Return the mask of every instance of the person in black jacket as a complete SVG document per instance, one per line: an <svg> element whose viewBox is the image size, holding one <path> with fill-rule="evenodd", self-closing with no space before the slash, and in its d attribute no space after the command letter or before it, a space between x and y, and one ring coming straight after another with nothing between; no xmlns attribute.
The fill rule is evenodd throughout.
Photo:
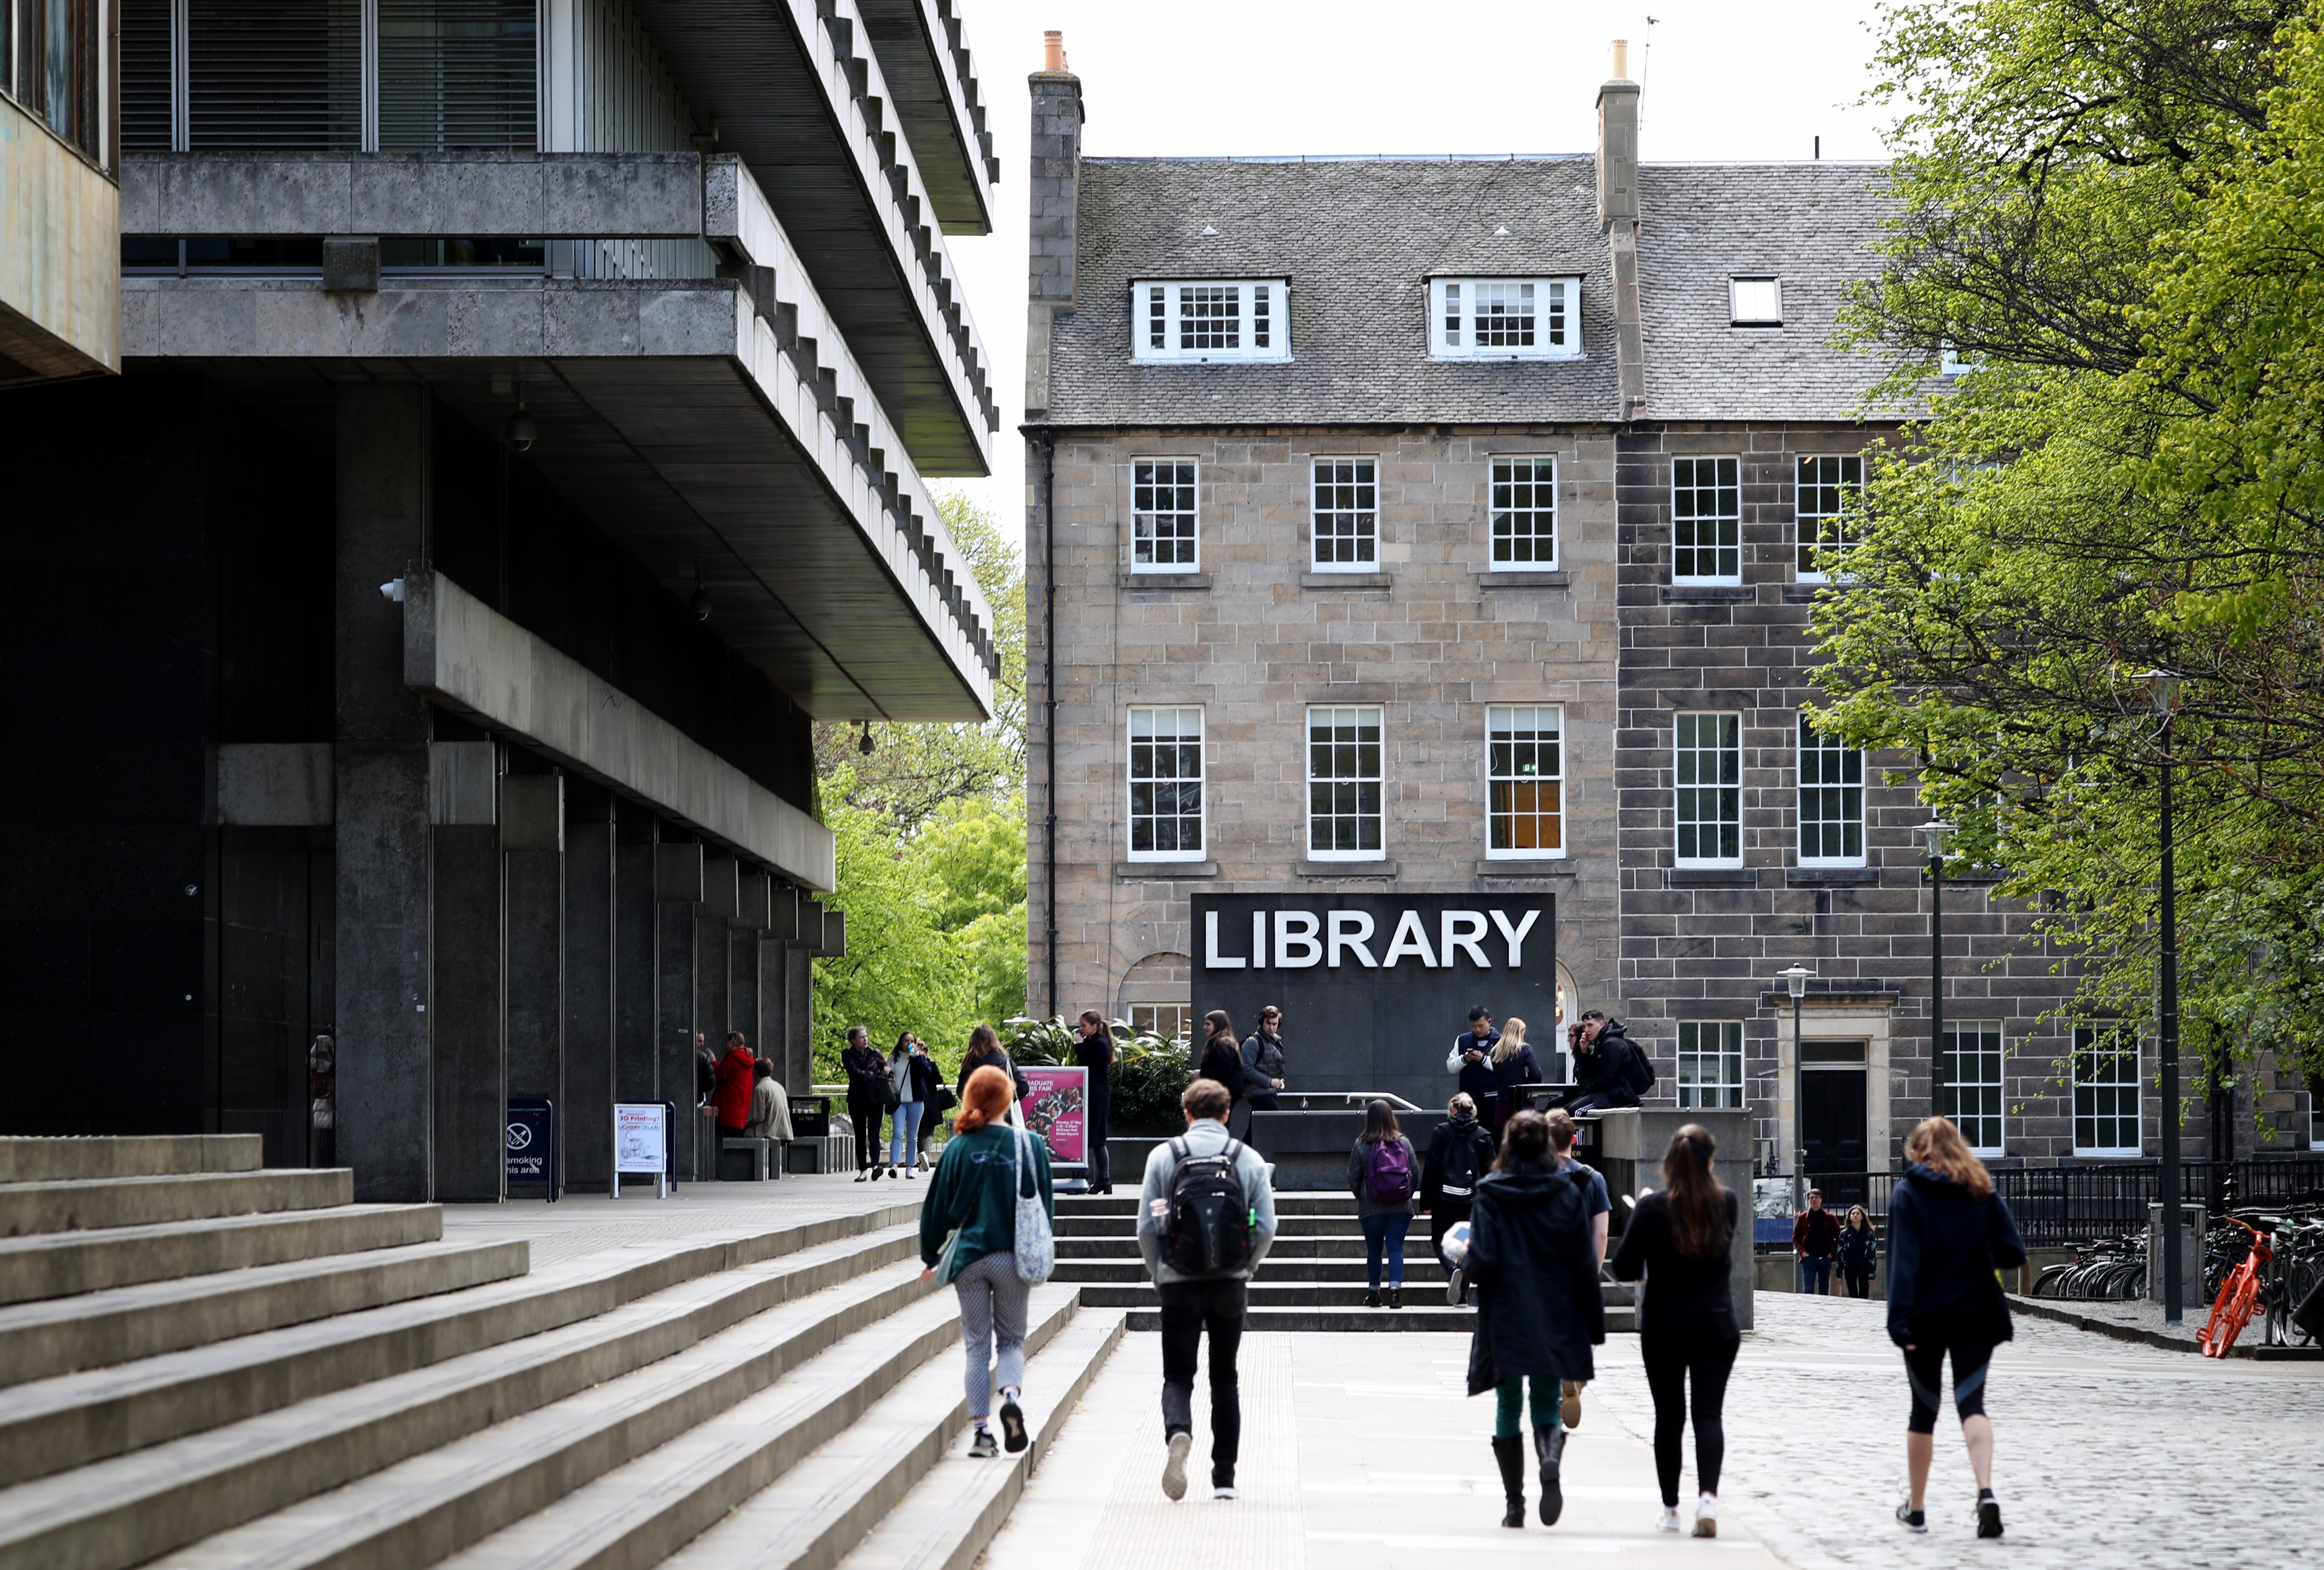
<svg viewBox="0 0 2324 1570"><path fill-rule="evenodd" d="M1878 1252L1878 1234L1870 1225L1863 1206L1851 1206L1838 1242L1838 1262L1849 1297L1859 1299L1868 1299L1871 1280L1877 1272Z"/></svg>
<svg viewBox="0 0 2324 1570"><path fill-rule="evenodd" d="M847 1043L840 1057L847 1080L847 1107L855 1139L859 1182L875 1177L880 1169L881 1127L892 1086L889 1060L870 1043L866 1027L855 1026L847 1031Z"/></svg>
<svg viewBox="0 0 2324 1570"><path fill-rule="evenodd" d="M1663 1162L1665 1189L1642 1194L1610 1263L1617 1280L1647 1281L1638 1320L1642 1357L1655 1408L1654 1449L1663 1506L1656 1529L1676 1533L1683 1431L1689 1413L1687 1385L1691 1382L1699 1494L1692 1535L1715 1538L1717 1485L1723 1459L1723 1394L1740 1343L1730 1289L1730 1251L1740 1212L1737 1198L1711 1175L1715 1140L1702 1125L1686 1125L1674 1134Z"/></svg>
<svg viewBox="0 0 2324 1570"><path fill-rule="evenodd" d="M1587 1214L1588 1176L1560 1165L1552 1150L1548 1126L1541 1115L1526 1109L1510 1117L1493 1171L1480 1181L1472 1204L1470 1245L1464 1263L1480 1293L1480 1305L1471 1353L1468 1389L1471 1396L1491 1388L1498 1397L1493 1449L1506 1491L1505 1528L1524 1525L1522 1441L1519 1433L1526 1383L1530 1381L1535 1448L1542 1492L1538 1511L1544 1525L1554 1525L1563 1512L1560 1465L1565 1434L1560 1417L1562 1381L1594 1378L1593 1345L1604 1342L1604 1316Z"/></svg>
<svg viewBox="0 0 2324 1570"><path fill-rule="evenodd" d="M1475 1186L1492 1165L1496 1153L1493 1138L1480 1125L1473 1099L1464 1092L1451 1098L1448 1118L1434 1130L1422 1164L1421 1201L1429 1213L1432 1248L1447 1270L1447 1301L1455 1308L1463 1304L1468 1290L1462 1265L1444 1261L1443 1238L1453 1224L1471 1218Z"/></svg>
<svg viewBox="0 0 2324 1570"><path fill-rule="evenodd" d="M966 1082L977 1068L989 1065L1001 1069L1010 1077L1018 1101L1022 1102L1031 1094L1029 1083L1000 1043L996 1031L991 1025L980 1024L973 1028L963 1057L954 1088L955 1099L964 1106Z"/></svg>
<svg viewBox="0 0 2324 1570"><path fill-rule="evenodd" d="M2002 1516L1991 1486L1993 1433L1982 1404L1993 1346L2014 1337L2009 1308L1995 1272L2024 1264L2025 1247L2008 1207L1950 1119L1932 1116L1918 1125L1906 1142L1907 1171L1891 1193L1888 1220L1890 1276L1886 1320L1889 1336L1904 1352L1911 1393L1907 1444L1910 1497L1895 1510L1898 1521L1915 1533L1925 1531L1924 1497L1945 1359L1951 1361L1955 1404L1978 1490L1977 1535L1983 1539L2003 1536Z"/></svg>
<svg viewBox="0 0 2324 1570"><path fill-rule="evenodd" d="M1250 1143L1250 1114L1255 1110L1277 1110L1279 1106L1278 1092L1283 1088L1286 1062L1280 1033L1281 1011L1269 1005L1260 1011L1258 1029L1241 1043L1246 1095L1235 1109L1230 1133L1246 1143Z"/></svg>
<svg viewBox="0 0 2324 1570"><path fill-rule="evenodd" d="M1636 1106L1641 1103L1633 1083L1633 1060L1643 1051L1628 1037L1625 1025L1599 1010L1585 1011L1574 1068L1575 1088L1560 1104L1577 1113L1593 1108Z"/></svg>
<svg viewBox="0 0 2324 1570"><path fill-rule="evenodd" d="M1523 1018L1512 1017L1505 1024L1499 1040L1490 1048L1487 1063L1495 1083L1494 1098L1489 1106L1480 1109L1489 1130L1497 1137L1508 1116L1520 1107L1517 1086L1542 1082L1538 1061L1526 1039L1527 1027Z"/></svg>
<svg viewBox="0 0 2324 1570"><path fill-rule="evenodd" d="M1457 1090L1469 1096L1479 1109L1479 1118L1498 1139L1498 1125L1493 1116L1499 1101L1499 1083L1492 1072L1490 1054L1502 1037L1488 1010L1481 1004L1469 1010L1469 1029L1456 1037L1445 1060L1446 1071L1457 1074Z"/></svg>
<svg viewBox="0 0 2324 1570"><path fill-rule="evenodd" d="M1192 1078L1214 1079L1226 1087L1233 1102L1240 1103L1246 1095L1246 1080L1241 1051L1228 1014L1215 1009L1205 1015L1206 1040Z"/></svg>
<svg viewBox="0 0 2324 1570"><path fill-rule="evenodd" d="M1085 1009L1079 1017L1079 1038L1074 1048L1076 1060L1087 1071L1084 1125L1091 1194L1102 1195L1111 1192L1109 1149L1106 1143L1109 1132L1111 1074L1120 1052L1102 1014Z"/></svg>

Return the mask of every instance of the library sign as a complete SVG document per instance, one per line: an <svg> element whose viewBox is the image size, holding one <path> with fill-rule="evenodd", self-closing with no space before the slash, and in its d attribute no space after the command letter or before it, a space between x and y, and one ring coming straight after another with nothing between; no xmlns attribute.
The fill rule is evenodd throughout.
<svg viewBox="0 0 2324 1570"><path fill-rule="evenodd" d="M1425 1107L1441 1108L1455 1087L1443 1062L1471 1005L1482 1004L1498 1020L1526 1018L1538 1057L1553 1057L1557 1040L1554 898L1549 895L1294 894L1195 894L1191 900L1193 968L1191 999L1197 1020L1213 1007L1227 1010L1240 1038L1255 1029L1259 1010L1269 1003L1284 1010L1289 1090L1387 1090Z"/></svg>

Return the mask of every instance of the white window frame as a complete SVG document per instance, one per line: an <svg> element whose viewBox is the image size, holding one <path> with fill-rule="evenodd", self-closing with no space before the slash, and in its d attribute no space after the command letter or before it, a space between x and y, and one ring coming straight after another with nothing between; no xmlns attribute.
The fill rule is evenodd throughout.
<svg viewBox="0 0 2324 1570"><path fill-rule="evenodd" d="M1833 575L1814 569L1811 553L1821 549L1848 550L1859 542L1850 536L1849 523L1861 521L1860 502L1863 492L1863 455L1859 454L1799 454L1795 467L1794 515L1794 581L1804 583L1831 583ZM1828 489L1838 491L1840 511L1812 510L1808 504L1812 493ZM1839 474L1828 482L1819 471L1812 480L1808 472L1810 465L1835 464ZM1850 508L1850 497L1857 499L1858 508Z"/></svg>
<svg viewBox="0 0 2324 1570"><path fill-rule="evenodd" d="M1780 327L1784 322L1781 278L1774 275L1752 274L1730 277L1730 326Z"/></svg>
<svg viewBox="0 0 2324 1570"><path fill-rule="evenodd" d="M1795 843L1797 865L1803 868L1860 868L1867 865L1864 759L1862 750L1829 743L1813 730L1807 712L1800 712L1795 729ZM1837 816L1816 815L1813 822L1840 826L1844 848L1848 830L1853 829L1856 850L1835 855L1808 854L1811 796L1819 796L1836 794L1840 811ZM1823 764L1840 763L1842 777L1835 783L1821 778ZM1810 779L1812 755L1820 760L1815 781ZM1852 784L1846 776L1852 767Z"/></svg>
<svg viewBox="0 0 2324 1570"><path fill-rule="evenodd" d="M1310 464L1310 569L1316 572L1377 573L1381 570L1379 464L1376 454L1314 454ZM1323 560L1322 550L1325 539L1320 525L1323 513L1365 515L1363 508L1327 508L1323 505L1324 486L1343 484L1370 488L1369 531L1352 537L1361 547L1356 560ZM1325 465L1360 464L1360 472L1344 482L1335 474L1327 482L1323 473Z"/></svg>
<svg viewBox="0 0 2324 1570"><path fill-rule="evenodd" d="M1671 484L1672 526L1672 581L1674 585L1738 585L1742 583L1740 535L1741 517L1739 454L1683 454L1674 457ZM1696 514L1690 521L1695 525L1694 544L1682 546L1681 496L1712 496L1715 504L1731 489L1734 498L1733 510ZM1700 554L1709 552L1713 568L1724 567L1726 555L1732 554L1735 570L1707 574L1681 572L1682 550L1694 554L1693 565L1701 565ZM1701 526L1706 522L1717 526L1717 536L1712 545L1701 545ZM1711 465L1709 483L1705 484L1703 465Z"/></svg>
<svg viewBox="0 0 2324 1570"><path fill-rule="evenodd" d="M1945 1092L1951 1105L1939 1109L1961 1129L1974 1154L1983 1157L2006 1156L2007 1037L2001 1022L1993 1020L1947 1020L1945 1027ZM1978 1060L1980 1075L1973 1079L1961 1072L1963 1038L1973 1034L1976 1039L1969 1053ZM1964 1115L1960 1092L1965 1087L1976 1090L1980 1110ZM1973 1136L1989 1133L1992 1138L1982 1140ZM1989 1066L1990 1079L1982 1072Z"/></svg>
<svg viewBox="0 0 2324 1570"><path fill-rule="evenodd" d="M2077 1156L2130 1158L2144 1157L2144 1044L2133 1025L2104 1031L2078 1026L2071 1038L2070 1079L2072 1088L2073 1151ZM2084 1091L2092 1091L2090 1119L2095 1135L2100 1124L2110 1124L2118 1134L2121 1112L2101 1113L2097 1110L2097 1093L2110 1092L2116 1097L2128 1093L2132 1139L2131 1143L2101 1144L2083 1142ZM2086 1055L2107 1037L2126 1043L2132 1075L2126 1086L2119 1079L2084 1079ZM2117 1062L2125 1053L2109 1052L2109 1059Z"/></svg>
<svg viewBox="0 0 2324 1570"><path fill-rule="evenodd" d="M1280 363L1292 360L1287 279L1135 280L1131 286L1131 343L1134 362L1159 363ZM1233 289L1238 326L1237 342L1232 347L1183 348L1185 290ZM1157 347L1153 342L1157 290L1160 296L1164 343ZM1257 324L1265 322L1266 344L1257 344Z"/></svg>
<svg viewBox="0 0 2324 1570"><path fill-rule="evenodd" d="M1580 277L1503 278L1489 276L1429 279L1427 334L1432 357L1442 360L1564 360L1582 358ZM1479 344L1480 289L1493 291L1530 291L1526 302L1532 306L1532 344Z"/></svg>
<svg viewBox="0 0 2324 1570"><path fill-rule="evenodd" d="M1127 1006L1127 1019L1133 1030L1145 1030L1175 1045L1191 1046L1194 1015L1191 1003L1130 1003ZM1162 1028L1167 1023L1173 1028L1167 1031Z"/></svg>
<svg viewBox="0 0 2324 1570"><path fill-rule="evenodd" d="M1491 455L1489 464L1489 569L1497 572L1536 572L1559 570L1562 536L1557 503L1557 460L1554 454L1503 454ZM1505 543L1514 549L1517 542L1514 533L1505 539L1501 528L1502 519L1522 517L1537 519L1545 514L1549 524L1549 554L1545 557L1520 559L1502 555ZM1515 505L1519 486L1530 486L1534 505L1520 509ZM1527 536L1527 544L1538 548L1538 534Z"/></svg>
<svg viewBox="0 0 2324 1570"><path fill-rule="evenodd" d="M1744 1105L1743 1024L1739 1020L1680 1021L1676 1061L1676 1104L1679 1108L1741 1108ZM1715 1077L1704 1075L1706 1063L1715 1070Z"/></svg>
<svg viewBox="0 0 2324 1570"><path fill-rule="evenodd" d="M1130 463L1131 529L1130 570L1133 574L1182 574L1200 571L1200 464L1194 456L1164 455L1133 458ZM1141 544L1153 545L1152 536L1140 537L1139 520L1160 517L1185 518L1190 525L1191 556L1184 562L1140 561L1139 554ZM1148 489L1160 482L1176 488L1180 481L1157 482L1151 473L1156 465L1183 466L1187 476L1184 482L1190 506L1183 511L1140 509L1139 503Z"/></svg>
<svg viewBox="0 0 2324 1570"><path fill-rule="evenodd" d="M1563 762L1565 750L1562 705L1489 705L1487 707L1487 859L1499 860L1563 859L1567 854L1563 837L1565 797ZM1511 823L1551 817L1557 843L1553 847L1499 846L1501 817L1498 804L1500 785L1547 785L1556 794L1554 813L1508 813ZM1512 738L1506 749L1513 753L1520 744L1513 740L1523 723L1533 736L1552 735L1549 772L1523 774L1521 761L1513 757L1504 762L1501 737Z"/></svg>
<svg viewBox="0 0 2324 1570"><path fill-rule="evenodd" d="M1130 705L1125 712L1126 859L1135 862L1198 862L1207 858L1207 748L1206 718L1200 705ZM1141 778L1138 772L1139 721L1145 715L1150 726L1160 722L1152 716L1171 715L1173 725L1183 725L1191 714L1198 769L1193 776L1197 798L1194 817L1199 843L1192 848L1138 849L1138 827L1140 818L1159 822L1167 815L1150 810L1141 814L1139 808L1139 787L1181 784L1188 776L1150 774ZM1181 812L1166 814L1182 826L1185 814ZM1186 739L1182 731L1171 739L1182 744ZM1150 733L1147 741L1150 746L1156 739Z"/></svg>
<svg viewBox="0 0 2324 1570"><path fill-rule="evenodd" d="M1742 850L1742 756L1740 712L1726 711L1684 711L1675 714L1674 729L1674 865L1683 868L1740 868L1744 864ZM1732 792L1735 807L1732 818L1692 819L1699 834L1706 822L1721 831L1731 821L1736 849L1732 854L1701 855L1701 839L1696 840L1697 854L1688 855L1684 849L1690 821L1683 816L1690 791ZM1707 785L1688 782L1690 754L1699 757L1706 750L1697 741L1690 744L1690 734L1699 736L1701 724L1705 721L1718 723L1722 730L1730 721L1734 731L1732 785L1723 781ZM1711 751L1722 759L1729 755L1723 739Z"/></svg>
<svg viewBox="0 0 2324 1570"><path fill-rule="evenodd" d="M1385 744L1384 709L1377 704L1321 704L1309 706L1305 712L1304 757L1307 796L1307 858L1315 861L1374 861L1385 859ZM1333 789L1352 785L1357 793L1357 810L1344 814L1335 809L1324 815L1328 822L1351 817L1358 825L1358 838L1361 839L1361 824L1367 817L1376 822L1378 844L1371 847L1317 849L1316 787ZM1347 776L1333 774L1320 776L1315 772L1316 750L1315 728L1320 718L1329 727L1350 722L1359 727L1357 773ZM1377 736L1374 772L1368 776L1361 772L1360 731L1367 717ZM1361 794L1367 784L1373 788L1373 810L1368 813L1361 809ZM1328 741L1325 746L1348 745Z"/></svg>

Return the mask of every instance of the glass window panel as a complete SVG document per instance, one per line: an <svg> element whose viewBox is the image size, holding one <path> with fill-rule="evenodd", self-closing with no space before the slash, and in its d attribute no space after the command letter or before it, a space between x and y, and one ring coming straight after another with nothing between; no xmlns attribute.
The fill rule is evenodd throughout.
<svg viewBox="0 0 2324 1570"><path fill-rule="evenodd" d="M1135 460L1132 464L1133 565L1137 568L1161 569L1193 568L1197 564L1196 461L1190 459Z"/></svg>
<svg viewBox="0 0 2324 1570"><path fill-rule="evenodd" d="M1369 458L1315 459L1313 468L1313 561L1318 566L1345 566L1374 564L1377 560L1378 493L1376 461Z"/></svg>
<svg viewBox="0 0 2324 1570"><path fill-rule="evenodd" d="M1677 1106L1682 1108L1736 1108L1743 1106L1742 1024L1738 1021L1680 1022L1677 1054Z"/></svg>
<svg viewBox="0 0 2324 1570"><path fill-rule="evenodd" d="M1131 708L1129 712L1129 785L1130 851L1133 858L1199 859L1204 850L1203 711L1199 708Z"/></svg>
<svg viewBox="0 0 2324 1570"><path fill-rule="evenodd" d="M1555 461L1552 457L1493 459L1490 473L1491 559L1496 565L1546 567L1557 560L1555 488Z"/></svg>
<svg viewBox="0 0 2324 1570"><path fill-rule="evenodd" d="M1674 772L1675 782L1676 856L1681 864L1740 864L1740 767L1739 714L1688 712L1676 716Z"/></svg>
<svg viewBox="0 0 2324 1570"><path fill-rule="evenodd" d="M1801 863L1862 863L1865 858L1863 756L1861 751L1815 731L1806 713L1798 718L1797 789L1798 852Z"/></svg>
<svg viewBox="0 0 2324 1570"><path fill-rule="evenodd" d="M1375 706L1314 707L1308 711L1308 778L1311 855L1356 859L1379 856L1383 849L1382 711Z"/></svg>
<svg viewBox="0 0 2324 1570"><path fill-rule="evenodd" d="M1488 712L1489 794L1489 848L1493 852L1543 852L1562 850L1562 710L1554 706L1489 706Z"/></svg>
<svg viewBox="0 0 2324 1570"><path fill-rule="evenodd" d="M1733 457L1680 457L1674 460L1674 579L1678 580L1740 582L1739 525L1739 459Z"/></svg>
<svg viewBox="0 0 2324 1570"><path fill-rule="evenodd" d="M1945 1088L1938 1107L1942 1115L1952 1118L1977 1154L1996 1156L2005 1153L2004 1131L2003 1031L1998 1021L1948 1022L1945 1028L1943 1059Z"/></svg>
<svg viewBox="0 0 2324 1570"><path fill-rule="evenodd" d="M1843 549L1856 543L1853 533L1859 518L1854 510L1860 500L1863 483L1863 459L1858 454L1803 456L1799 459L1795 510L1798 574L1808 578L1821 576L1815 559L1818 550Z"/></svg>
<svg viewBox="0 0 2324 1570"><path fill-rule="evenodd" d="M2072 1059L2076 1153L2091 1154L2135 1154L2144 1151L2140 1116L2141 1080L2138 1042L2131 1030L2079 1028L2075 1031Z"/></svg>

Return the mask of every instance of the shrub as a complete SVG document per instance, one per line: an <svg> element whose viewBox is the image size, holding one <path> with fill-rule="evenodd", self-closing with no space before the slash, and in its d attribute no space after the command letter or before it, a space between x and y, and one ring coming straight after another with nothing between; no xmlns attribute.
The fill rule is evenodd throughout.
<svg viewBox="0 0 2324 1570"><path fill-rule="evenodd" d="M1115 1020L1111 1027L1121 1056L1111 1075L1109 1133L1122 1135L1167 1135L1180 1133L1185 1125L1179 1100L1190 1076L1185 1047ZM1070 1065L1077 1061L1074 1049L1078 1040L1077 1029L1061 1017L1046 1020L1013 1019L1003 1044L1019 1064Z"/></svg>

